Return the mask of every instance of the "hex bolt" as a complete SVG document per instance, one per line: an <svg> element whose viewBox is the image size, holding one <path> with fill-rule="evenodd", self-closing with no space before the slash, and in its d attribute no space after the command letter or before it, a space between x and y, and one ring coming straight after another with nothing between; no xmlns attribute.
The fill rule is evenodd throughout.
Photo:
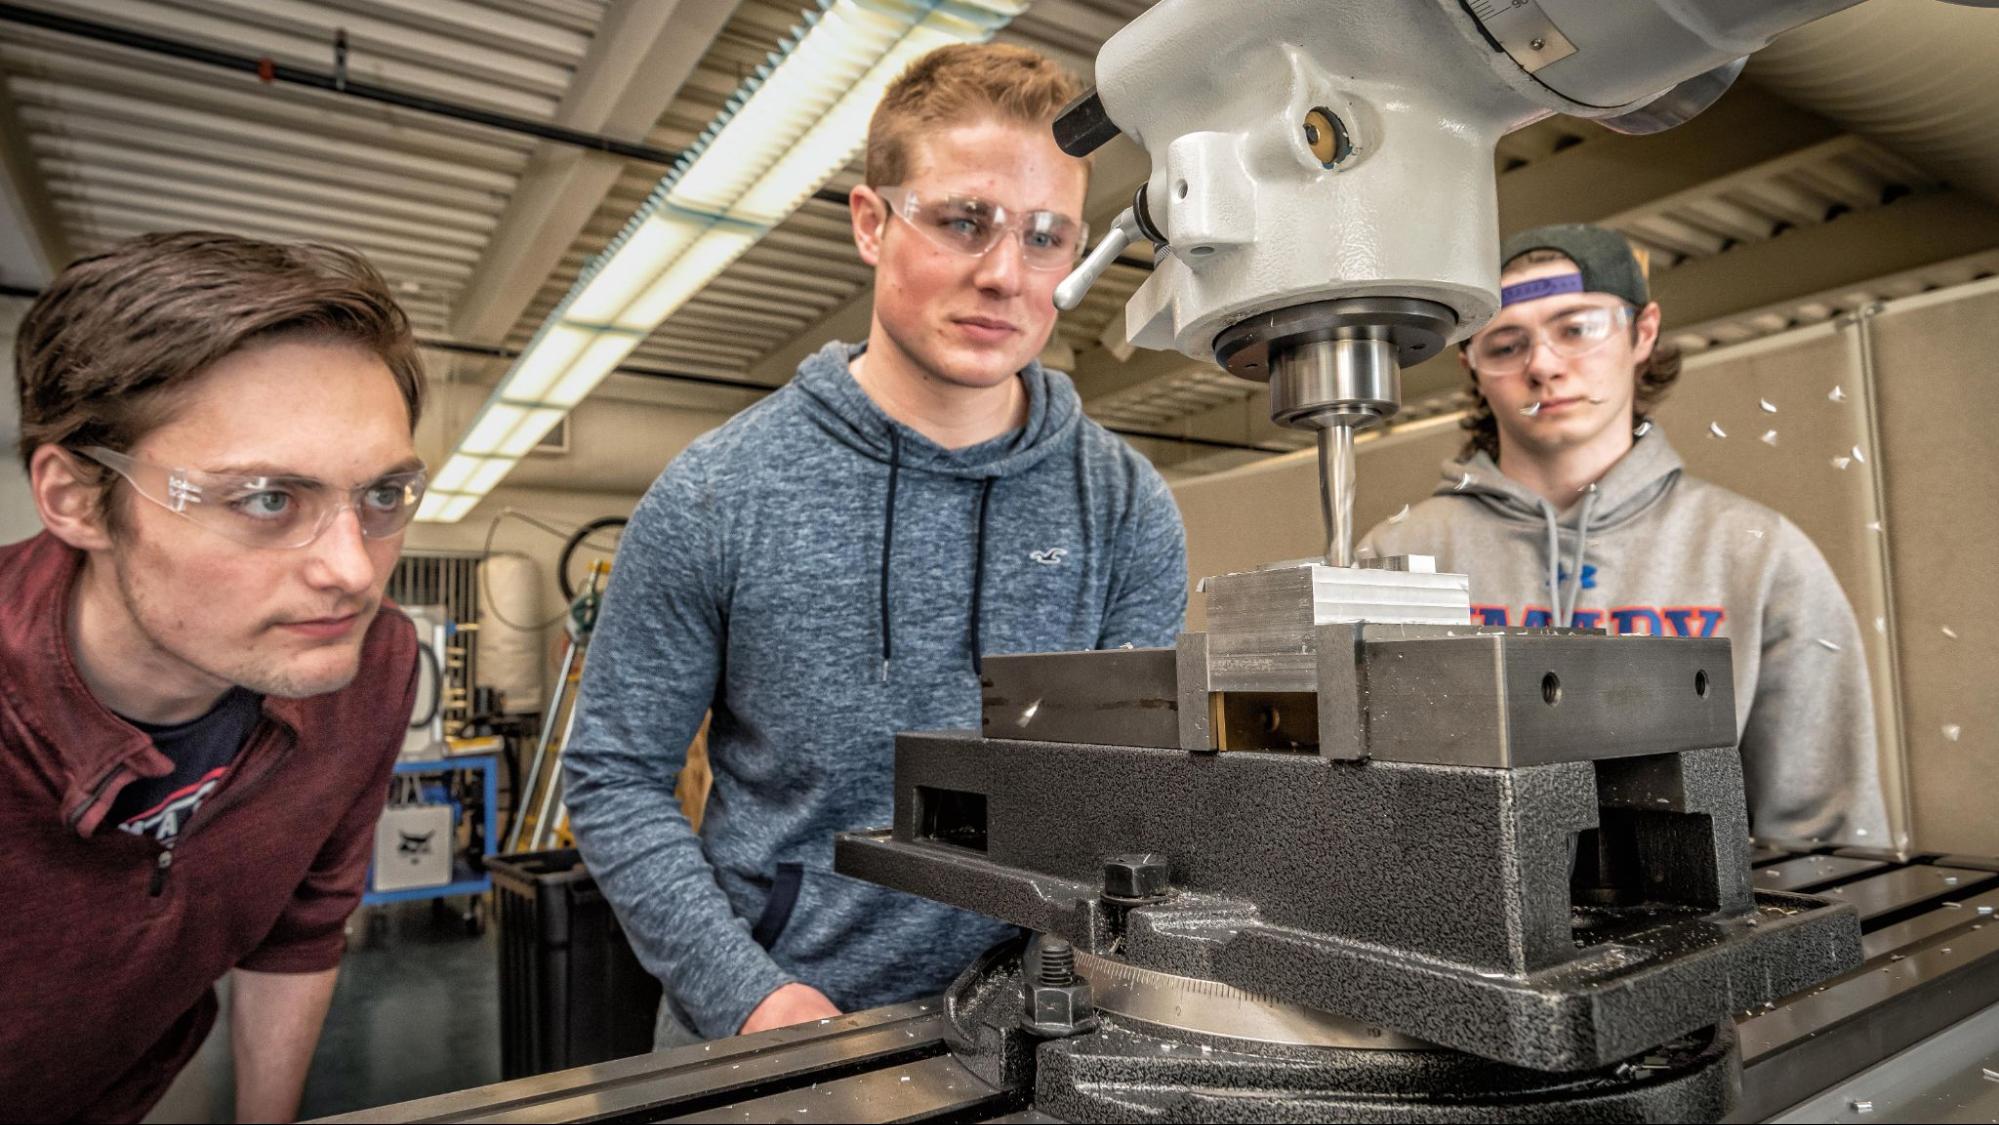
<svg viewBox="0 0 1999 1125"><path fill-rule="evenodd" d="M1103 870L1103 897L1109 902L1132 905L1160 902L1171 895L1170 867L1166 856L1158 853L1113 855L1105 860Z"/></svg>
<svg viewBox="0 0 1999 1125"><path fill-rule="evenodd" d="M1040 1038L1072 1037L1094 1029L1100 1024L1095 1011L1091 983L1075 974L1075 950L1067 941L1047 935L1037 938L1034 974L1024 977L1020 1026L1030 1035Z"/></svg>

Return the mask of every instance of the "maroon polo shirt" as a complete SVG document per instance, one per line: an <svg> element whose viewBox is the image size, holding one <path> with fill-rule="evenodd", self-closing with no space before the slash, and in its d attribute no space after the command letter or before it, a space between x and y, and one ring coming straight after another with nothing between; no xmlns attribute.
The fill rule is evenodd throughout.
<svg viewBox="0 0 1999 1125"><path fill-rule="evenodd" d="M172 766L145 735L107 710L85 687L71 658L66 622L82 554L46 534L0 549L0 883L6 908L0 930L0 1117L16 1121L139 1120L202 1043L218 1013L213 983L234 967L265 972L315 972L337 967L344 948L344 922L359 901L373 837L415 693L415 636L407 619L385 606L365 636L359 676L343 690L302 700L269 699L227 779L190 820L169 852L153 838L121 832L104 820L119 790L137 776L164 777Z"/></svg>

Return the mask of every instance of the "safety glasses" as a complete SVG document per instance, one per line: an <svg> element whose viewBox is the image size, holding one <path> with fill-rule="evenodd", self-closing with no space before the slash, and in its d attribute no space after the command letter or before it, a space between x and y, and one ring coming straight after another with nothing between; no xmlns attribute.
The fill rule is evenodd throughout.
<svg viewBox="0 0 1999 1125"><path fill-rule="evenodd" d="M376 540L400 533L410 521L424 496L428 475L421 469L392 473L352 488L339 488L305 476L227 474L158 465L100 446L89 446L75 451L117 472L144 498L202 527L238 543L255 548L296 549L312 544L343 510L354 510L363 536Z"/></svg>
<svg viewBox="0 0 1999 1125"><path fill-rule="evenodd" d="M1601 346L1615 333L1629 326L1634 312L1628 305L1607 307L1593 306L1568 310L1532 327L1509 325L1489 329L1473 338L1467 348L1468 362L1480 373L1491 376L1519 375L1529 366L1537 340L1562 358L1576 358L1589 354Z"/></svg>
<svg viewBox="0 0 1999 1125"><path fill-rule="evenodd" d="M1071 269L1079 259L1088 235L1088 225L1054 211L1014 212L994 202L969 195L924 196L904 187L883 187L875 190L892 212L930 242L942 249L970 257L984 256L1005 236L1017 237L1022 247L1024 264L1032 269L1050 271Z"/></svg>

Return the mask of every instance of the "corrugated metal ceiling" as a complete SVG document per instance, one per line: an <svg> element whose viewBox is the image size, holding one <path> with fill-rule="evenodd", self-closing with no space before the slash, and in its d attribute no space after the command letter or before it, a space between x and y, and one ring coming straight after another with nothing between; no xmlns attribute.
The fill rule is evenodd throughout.
<svg viewBox="0 0 1999 1125"><path fill-rule="evenodd" d="M392 280L425 337L445 338L537 144L534 138L281 84L11 23L0 23L0 67L22 134L72 252L85 253L142 231L200 225L274 238L340 238L366 251ZM352 76L464 105L552 123L607 14L603 0L33 0L31 7L284 62L331 70L335 30L346 30ZM750 379L760 362L810 336L865 293L871 273L854 255L843 204L811 200L666 322L632 358L637 366L728 378ZM1940 176L1875 141L1844 134L1653 202L1609 221L1650 251L1662 273L1757 242L1947 189ZM643 142L669 152L691 143L742 80L799 20L801 0L742 0ZM1165 432L1218 413L1259 411L1262 389L1192 363L1173 377L1088 401L1091 412L1109 424ZM631 160L505 336L518 348L656 184L665 167ZM1973 256L1885 279L1873 287L1682 329L1682 343L1706 347L1825 317L1856 303L1968 278L1999 264ZM1038 48L1083 73L1102 40L1149 6L1146 0L1038 0L1001 37ZM1146 276L1145 268L1118 266L1059 325L1059 344L1085 355L1116 339L1125 302ZM1503 173L1593 140L1595 126L1551 119L1503 140L1497 157ZM1768 72L1810 94L1813 49L1844 59L1857 41L1853 31L1784 43ZM495 378L506 360L459 358L459 376ZM842 196L859 174L851 167L827 187ZM713 404L727 409L749 399L719 390ZM1921 67L1903 51L1880 67ZM1966 56L1940 70L1968 75Z"/></svg>

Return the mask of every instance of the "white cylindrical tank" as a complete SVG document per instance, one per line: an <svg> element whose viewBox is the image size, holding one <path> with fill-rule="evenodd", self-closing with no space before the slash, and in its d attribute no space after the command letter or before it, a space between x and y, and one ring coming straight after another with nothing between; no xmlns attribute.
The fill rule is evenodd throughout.
<svg viewBox="0 0 1999 1125"><path fill-rule="evenodd" d="M529 557L517 554L495 554L480 562L481 599L477 667L479 684L502 692L506 713L538 712L544 705L544 673L541 630L533 628L543 622L540 567Z"/></svg>

